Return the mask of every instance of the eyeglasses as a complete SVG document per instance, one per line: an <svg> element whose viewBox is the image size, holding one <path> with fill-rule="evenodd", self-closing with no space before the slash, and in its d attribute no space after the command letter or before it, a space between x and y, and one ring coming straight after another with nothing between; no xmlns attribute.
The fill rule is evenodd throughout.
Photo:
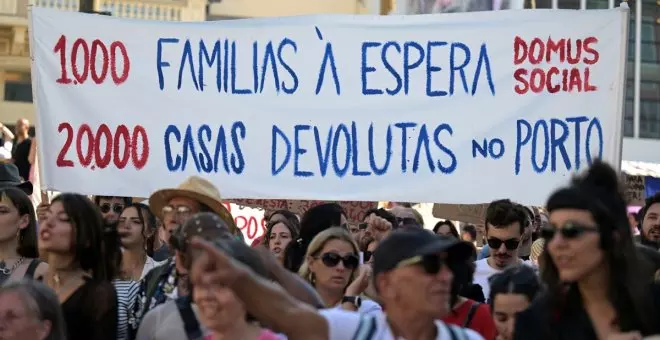
<svg viewBox="0 0 660 340"><path fill-rule="evenodd" d="M108 203L103 203L105 204L100 205L100 211L105 214L111 211L111 210L115 213L120 214L124 209L124 205L120 204L116 204L112 205Z"/></svg>
<svg viewBox="0 0 660 340"><path fill-rule="evenodd" d="M587 232L597 232L599 231L598 227L594 226L588 226L577 223L570 222L565 224L560 228L548 227L541 228L541 237L548 241L552 240L558 231L564 239L574 239L579 237L583 234Z"/></svg>
<svg viewBox="0 0 660 340"><path fill-rule="evenodd" d="M507 250L515 250L519 247L520 239L515 239L515 238L504 240L503 240L496 238L488 238L487 242L490 249L500 249L501 245L504 244Z"/></svg>
<svg viewBox="0 0 660 340"><path fill-rule="evenodd" d="M418 221L414 218L410 217L407 217L403 218L397 217L396 219L397 223L401 226L408 225L418 225Z"/></svg>
<svg viewBox="0 0 660 340"><path fill-rule="evenodd" d="M349 254L342 257L342 256L336 253L332 252L321 254L320 258L324 265L330 268L337 266L341 261L346 269L354 269L358 267L359 263L359 258L354 254Z"/></svg>
<svg viewBox="0 0 660 340"><path fill-rule="evenodd" d="M368 227L368 223L361 223L358 225L358 229L361 230L366 230Z"/></svg>
<svg viewBox="0 0 660 340"><path fill-rule="evenodd" d="M395 267L398 268L414 265L420 265L427 274L433 275L437 274L446 263L445 257L437 254L430 254L432 255L416 256L402 261Z"/></svg>
<svg viewBox="0 0 660 340"><path fill-rule="evenodd" d="M163 215L174 213L180 215L187 215L191 213L192 211L193 210L186 206L177 206L167 205L162 208L162 211Z"/></svg>

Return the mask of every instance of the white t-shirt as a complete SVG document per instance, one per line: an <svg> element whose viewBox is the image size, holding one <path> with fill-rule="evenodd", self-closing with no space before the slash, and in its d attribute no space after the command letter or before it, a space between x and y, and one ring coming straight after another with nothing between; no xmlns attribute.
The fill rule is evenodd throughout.
<svg viewBox="0 0 660 340"><path fill-rule="evenodd" d="M360 307L357 312L362 315L365 315L378 314L382 313L382 307L377 303L371 300L365 299L363 299ZM340 304L335 307L331 309L338 309L343 310L341 304Z"/></svg>
<svg viewBox="0 0 660 340"><path fill-rule="evenodd" d="M500 272L503 270L496 269L490 266L487 262L488 258L484 258L475 262L475 266L476 265L473 283L478 284L482 287L483 293L486 300L488 302L490 292L490 288L488 280L492 275ZM521 263L529 266L534 267L533 263L529 261L522 261Z"/></svg>
<svg viewBox="0 0 660 340"><path fill-rule="evenodd" d="M346 311L338 309L326 309L319 312L327 320L329 327L329 333L328 340L345 340L349 339L362 340L395 340L389 326L383 313L368 315L362 315L358 313ZM435 324L438 330L436 340L484 340L481 336L472 330L444 324L442 321L436 320ZM456 336L452 336L452 330L455 335Z"/></svg>

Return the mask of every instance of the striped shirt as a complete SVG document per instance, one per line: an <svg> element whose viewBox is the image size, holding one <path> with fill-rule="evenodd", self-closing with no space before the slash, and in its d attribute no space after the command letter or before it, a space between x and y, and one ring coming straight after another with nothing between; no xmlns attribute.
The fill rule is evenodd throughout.
<svg viewBox="0 0 660 340"><path fill-rule="evenodd" d="M129 312L134 306L137 299L139 287L139 282L135 281L125 281L117 280L113 282L117 293L118 313L117 320L117 340L125 340L129 339L128 325L129 317Z"/></svg>
<svg viewBox="0 0 660 340"><path fill-rule="evenodd" d="M326 309L320 311L321 315L325 318L328 323L329 332L328 339L333 340L394 340L394 337L387 321L385 314L381 313L377 315L364 315L354 312L345 311L337 309ZM446 324L439 320L435 320L437 331L436 340L483 340L482 336L472 330Z"/></svg>

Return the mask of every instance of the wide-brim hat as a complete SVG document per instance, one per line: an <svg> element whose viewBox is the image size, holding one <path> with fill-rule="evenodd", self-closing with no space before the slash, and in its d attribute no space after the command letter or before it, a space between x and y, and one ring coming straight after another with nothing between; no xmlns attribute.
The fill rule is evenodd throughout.
<svg viewBox="0 0 660 340"><path fill-rule="evenodd" d="M180 197L188 198L196 201L209 207L211 211L219 215L229 227L231 232L235 234L240 232L236 226L232 216L223 203L219 190L209 181L198 176L192 176L188 178L176 188L170 189L165 189L154 192L149 199L149 206L152 212L157 216L162 219L162 210L173 198Z"/></svg>
<svg viewBox="0 0 660 340"><path fill-rule="evenodd" d="M18 168L14 164L8 163L0 164L0 189L12 187L20 189L26 193L27 195L31 195L33 192L33 184L28 181L22 181L21 177L20 177Z"/></svg>

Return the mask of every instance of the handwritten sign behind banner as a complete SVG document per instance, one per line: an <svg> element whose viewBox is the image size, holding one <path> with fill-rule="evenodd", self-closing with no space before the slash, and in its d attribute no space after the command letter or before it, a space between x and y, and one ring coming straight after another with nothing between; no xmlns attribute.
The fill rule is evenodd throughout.
<svg viewBox="0 0 660 340"><path fill-rule="evenodd" d="M189 23L140 21L36 8L31 9L31 47L40 139L49 141L39 150L44 169L43 185L54 190L121 196L147 196L156 189L173 186L195 173L213 180L226 198L362 201L382 200L473 204L505 197L527 204L542 204L549 192L598 157L619 165L620 158L627 10L555 11L504 11L428 16L320 16Z"/></svg>

